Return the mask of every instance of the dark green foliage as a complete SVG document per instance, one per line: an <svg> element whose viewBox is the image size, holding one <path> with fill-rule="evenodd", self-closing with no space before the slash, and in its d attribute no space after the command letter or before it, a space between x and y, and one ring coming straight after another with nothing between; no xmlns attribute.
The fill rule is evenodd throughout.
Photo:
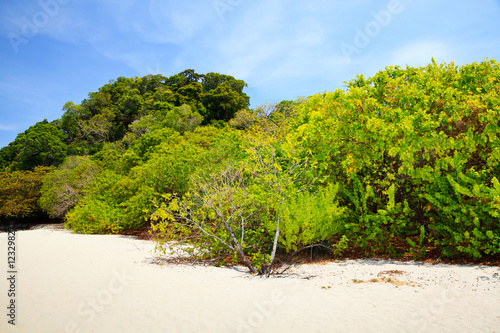
<svg viewBox="0 0 500 333"><path fill-rule="evenodd" d="M248 108L248 100L238 92L233 90L229 84L224 83L218 86L204 95L203 102L206 107L205 120L207 123L213 120L219 120L228 121L233 118L237 111Z"/></svg>
<svg viewBox="0 0 500 333"><path fill-rule="evenodd" d="M246 87L246 83L241 80L237 80L230 76L216 73L208 73L203 78L202 84L204 88L205 94L203 99L203 103L206 109L206 113L203 114L205 123L209 123L213 120L219 120L228 121L233 118L237 111L248 108L249 102L249 98L243 91L244 87Z"/></svg>
<svg viewBox="0 0 500 333"><path fill-rule="evenodd" d="M10 167L15 156L15 149L12 143L11 143L7 146L3 147L0 151L0 171L5 170L9 167Z"/></svg>
<svg viewBox="0 0 500 333"><path fill-rule="evenodd" d="M127 78L121 77L100 88L98 92L89 93L88 97L79 106L69 102L64 107L65 112L61 119L61 127L64 133L64 140L69 146L70 153L80 155L93 154L101 150L106 142L114 142L122 139L133 131L142 130L133 124L139 121L144 126L147 120L156 127L171 127L181 132L190 131L197 127L202 121L206 124L216 121L229 121L238 110L248 108L250 98L242 91L246 85L244 81L235 79L231 76L214 73L198 74L191 70L187 70L174 76L150 75L143 77Z"/></svg>

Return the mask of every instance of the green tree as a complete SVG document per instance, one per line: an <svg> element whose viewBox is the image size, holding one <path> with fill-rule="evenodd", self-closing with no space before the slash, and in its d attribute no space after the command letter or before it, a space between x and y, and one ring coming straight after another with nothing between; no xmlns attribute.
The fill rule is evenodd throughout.
<svg viewBox="0 0 500 333"><path fill-rule="evenodd" d="M165 83L169 86L175 91L193 83L198 82L203 75L197 74L193 69L189 69L180 73L167 78Z"/></svg>
<svg viewBox="0 0 500 333"><path fill-rule="evenodd" d="M248 101L243 95L232 89L230 85L226 83L224 83L211 90L206 92L203 98L203 103L206 109L206 114L203 115L206 122L209 122L213 120L219 120L228 121L233 118L237 111L248 108Z"/></svg>
<svg viewBox="0 0 500 333"><path fill-rule="evenodd" d="M63 107L64 114L61 118L61 128L65 134L64 141L69 144L76 140L80 133L79 122L85 119L88 119L90 115L85 113L85 111L81 105L76 105L72 102L67 102Z"/></svg>
<svg viewBox="0 0 500 333"><path fill-rule="evenodd" d="M165 115L165 118L161 122L162 125L169 127L177 131L182 134L187 131L192 131L201 124L202 120L202 116L197 112L192 110L190 106L184 103L181 107L176 107Z"/></svg>
<svg viewBox="0 0 500 333"><path fill-rule="evenodd" d="M117 122L121 126L125 129L141 114L144 106L144 100L141 94L138 89L131 89L122 95L118 102L117 106L119 110ZM120 136L116 137L118 138L122 136L120 132Z"/></svg>
<svg viewBox="0 0 500 333"><path fill-rule="evenodd" d="M55 166L61 163L64 159L67 153L66 146L63 142L63 132L54 124L44 120L31 127L23 133L19 134L16 139L11 145L14 157L13 156L12 167L16 170L30 170L37 166Z"/></svg>
<svg viewBox="0 0 500 333"><path fill-rule="evenodd" d="M9 145L4 147L0 149L0 171L3 171L10 167L15 156L16 150L12 142Z"/></svg>

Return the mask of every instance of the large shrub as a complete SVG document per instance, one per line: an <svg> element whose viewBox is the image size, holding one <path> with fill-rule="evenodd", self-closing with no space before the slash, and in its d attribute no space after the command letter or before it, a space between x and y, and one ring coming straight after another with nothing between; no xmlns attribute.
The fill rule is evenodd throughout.
<svg viewBox="0 0 500 333"><path fill-rule="evenodd" d="M85 189L85 194L74 208L66 214L66 220L64 225L67 229L71 229L75 232L86 233L116 233L123 229L123 225L124 215L115 199L117 194L113 190L123 177L109 170L105 170L95 175L92 184Z"/></svg>
<svg viewBox="0 0 500 333"><path fill-rule="evenodd" d="M9 217L20 218L29 217L41 212L38 202L40 195L40 189L42 185L42 180L50 168L46 167L37 167L32 171L15 171L11 172L5 171L0 172L0 218L11 218Z"/></svg>
<svg viewBox="0 0 500 333"><path fill-rule="evenodd" d="M54 169L45 176L43 180L43 185L41 189L41 196L39 200L40 207L53 218L64 218L67 212L73 208L78 202L83 194L84 189L92 183L93 177L98 170L97 164L87 157L70 156L59 168Z"/></svg>
<svg viewBox="0 0 500 333"><path fill-rule="evenodd" d="M410 246L417 246L414 239L419 238L419 243L439 247L444 255L452 256L459 251L478 258L482 253L493 254L500 252L499 241L500 233L497 177L500 173L500 108L499 104L500 68L493 59L460 67L452 63L439 65L434 62L423 68L389 67L367 80L360 76L348 84L348 90L316 95L307 100L295 121L292 139L303 143L318 161L319 169L330 181L342 183L343 204L350 210L351 222L344 225L344 232L353 243L363 247L369 252L375 251L394 252L391 241L398 240L407 241Z"/></svg>

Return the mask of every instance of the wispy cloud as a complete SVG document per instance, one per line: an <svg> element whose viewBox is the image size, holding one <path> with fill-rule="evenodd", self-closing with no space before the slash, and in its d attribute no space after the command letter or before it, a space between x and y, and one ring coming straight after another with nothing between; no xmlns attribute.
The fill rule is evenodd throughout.
<svg viewBox="0 0 500 333"><path fill-rule="evenodd" d="M195 44L200 37L207 38L212 28L218 21L211 2L199 0L187 2L151 0L147 2L127 1L109 1L103 2L92 1L88 4L77 3L69 9L68 18L77 17L78 21L65 27L63 22L50 33L52 37L59 40L88 45L99 54L106 58L116 62L120 62L133 69L140 75L147 74L148 69L160 67L168 70L173 68L177 64L183 64L182 58L185 51ZM98 6L100 11L91 10Z"/></svg>
<svg viewBox="0 0 500 333"><path fill-rule="evenodd" d="M157 0L151 0L149 3L149 13L154 24L160 35L167 37L167 42L180 43L198 34L215 22L216 16L211 1L189 1L177 2Z"/></svg>
<svg viewBox="0 0 500 333"><path fill-rule="evenodd" d="M422 66L428 64L433 57L438 62L446 62L457 61L456 56L451 47L444 42L431 40L418 40L416 41L412 41L395 50L392 57L390 59L390 64L404 66L408 65L415 66Z"/></svg>
<svg viewBox="0 0 500 333"><path fill-rule="evenodd" d="M307 17L300 17L297 12L298 8L294 8L284 1L262 3L251 7L239 15L237 20L231 28L230 33L222 34L218 40L216 54L219 62L216 66L234 73L244 78L257 80L264 82L281 74L286 77L307 73L311 66L316 66L322 56L329 52L328 42L333 32L331 22L313 16Z"/></svg>
<svg viewBox="0 0 500 333"><path fill-rule="evenodd" d="M4 125L1 123L0 124L0 130L3 131L16 131L16 128L14 126Z"/></svg>
<svg viewBox="0 0 500 333"><path fill-rule="evenodd" d="M37 89L25 88L20 87L22 86L15 85L1 81L0 82L0 96L7 97L16 101L28 104L42 106L46 105L52 102L43 92Z"/></svg>

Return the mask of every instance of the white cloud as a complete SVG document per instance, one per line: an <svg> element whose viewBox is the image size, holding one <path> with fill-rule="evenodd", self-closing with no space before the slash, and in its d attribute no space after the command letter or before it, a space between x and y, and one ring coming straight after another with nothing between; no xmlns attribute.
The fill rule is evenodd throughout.
<svg viewBox="0 0 500 333"><path fill-rule="evenodd" d="M418 41L413 41L408 43L394 51L394 53L390 59L389 63L392 65L399 65L403 67L407 65L414 66L423 66L429 63L433 57L438 62L447 62L456 61L454 52L450 46L443 42L430 40L422 40Z"/></svg>

